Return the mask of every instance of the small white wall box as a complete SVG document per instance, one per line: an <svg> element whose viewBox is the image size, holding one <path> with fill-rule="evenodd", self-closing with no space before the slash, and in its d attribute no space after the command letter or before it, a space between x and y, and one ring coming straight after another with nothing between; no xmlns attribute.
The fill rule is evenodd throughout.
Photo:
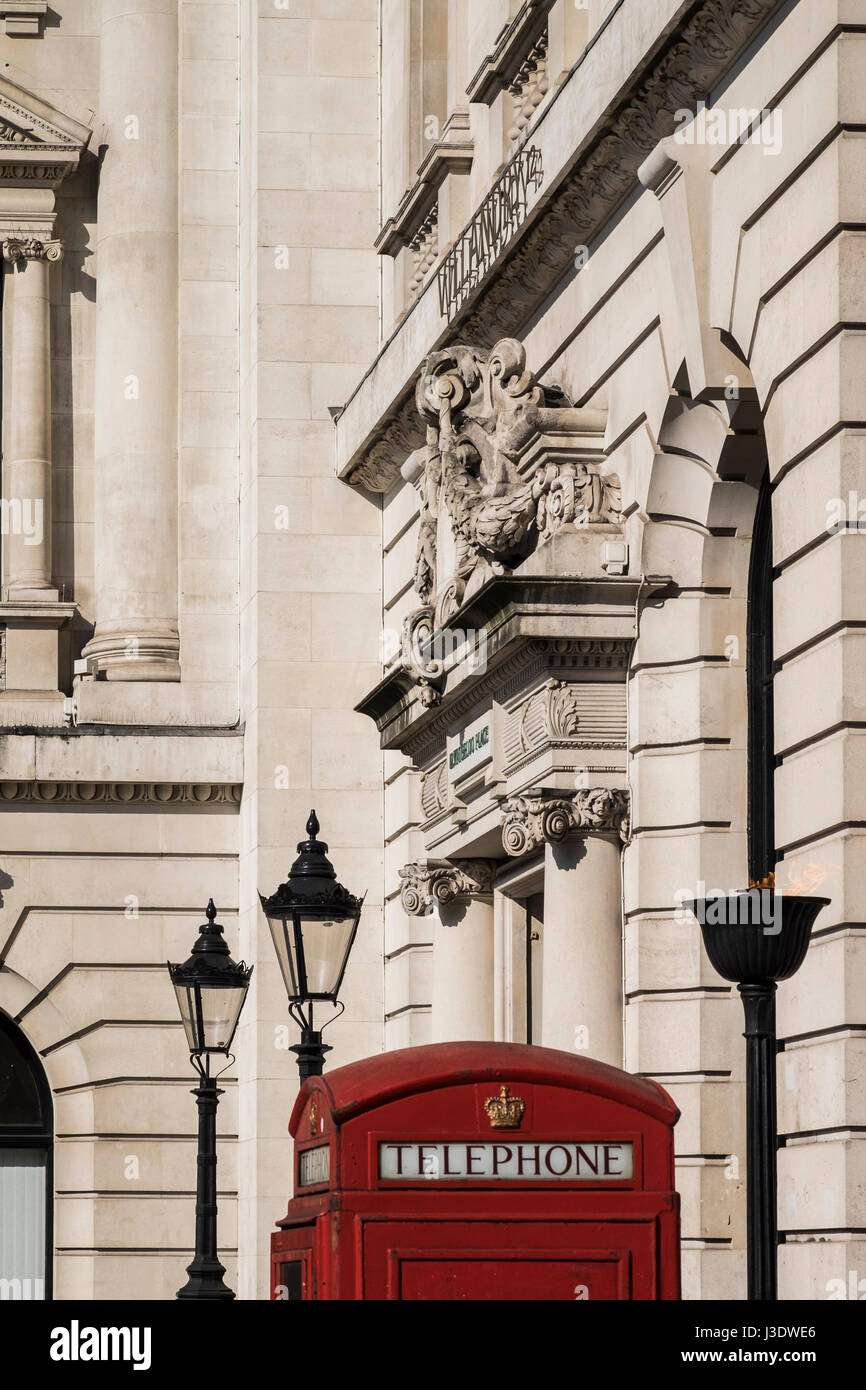
<svg viewBox="0 0 866 1390"><path fill-rule="evenodd" d="M604 542L602 568L610 575L622 575L626 573L628 566L628 544L621 542Z"/></svg>

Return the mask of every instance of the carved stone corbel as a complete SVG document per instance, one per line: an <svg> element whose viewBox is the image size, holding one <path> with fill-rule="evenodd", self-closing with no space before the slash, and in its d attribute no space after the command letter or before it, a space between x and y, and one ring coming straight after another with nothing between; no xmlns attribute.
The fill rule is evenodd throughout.
<svg viewBox="0 0 866 1390"><path fill-rule="evenodd" d="M616 833L623 841L627 841L629 830L629 795L627 791L602 787L579 790L567 796L546 796L540 793L530 793L509 798L501 805L503 847L509 856L516 857L538 850L546 843L560 843L569 833Z"/></svg>
<svg viewBox="0 0 866 1390"><path fill-rule="evenodd" d="M415 682L422 705L427 708L432 707L441 702L444 677L444 661L433 656L433 641L435 632L434 611L428 604L407 616L403 623L400 660L402 667Z"/></svg>
<svg viewBox="0 0 866 1390"><path fill-rule="evenodd" d="M446 906L458 901L491 893L497 861L485 859L462 860L433 860L411 863L399 870L398 875L402 881L401 904L408 915L423 916L430 912L435 905Z"/></svg>
<svg viewBox="0 0 866 1390"><path fill-rule="evenodd" d="M605 412L573 408L559 387L542 387L527 368L524 347L515 339L502 339L489 354L464 343L431 353L416 386L416 405L427 427L427 445L411 454L401 471L420 493L420 520L414 586L425 605L433 601L435 625L440 626L460 604L469 581L479 568L492 575L505 573L567 525L619 524L621 517L620 479L603 474ZM443 528L451 534L447 570L443 572L440 544Z"/></svg>

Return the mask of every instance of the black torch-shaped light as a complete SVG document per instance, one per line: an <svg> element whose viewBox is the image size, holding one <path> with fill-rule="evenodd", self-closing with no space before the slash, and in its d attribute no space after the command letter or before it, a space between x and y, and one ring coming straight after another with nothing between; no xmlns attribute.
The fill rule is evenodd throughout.
<svg viewBox="0 0 866 1390"><path fill-rule="evenodd" d="M745 1012L747 1104L747 1239L748 1300L773 1301L777 1299L777 1186L776 1033L775 1002L777 982L793 976L805 959L813 923L829 898L777 894L772 888L755 887L745 892L699 899L684 904L699 920L706 953L715 970L725 979L737 984Z"/></svg>

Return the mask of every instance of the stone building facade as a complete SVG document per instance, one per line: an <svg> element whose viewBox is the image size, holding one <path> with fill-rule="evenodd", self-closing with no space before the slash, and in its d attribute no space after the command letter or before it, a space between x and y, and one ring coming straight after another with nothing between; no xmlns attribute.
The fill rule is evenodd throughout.
<svg viewBox="0 0 866 1390"><path fill-rule="evenodd" d="M431 1040L496 1038L582 1051L659 1080L675 1099L686 1297L744 1297L744 1064L740 1000L709 966L684 899L774 872L779 888L826 895L803 970L779 990L780 1296L822 1299L865 1278L863 829L860 486L864 488L865 50L858 0L63 0L0 4L0 218L3 224L3 688L0 692L0 1033L38 1073L51 1113L22 1182L43 1183L54 1297L170 1297L181 1280L192 1230L194 1146L190 1074L164 960L184 958L207 897L214 896L234 952L256 966L220 1115L221 1244L241 1297L267 1297L267 1236L289 1193L287 1118L296 1085L284 993L256 894L277 886L314 804L341 881L367 898L328 1064Z"/></svg>

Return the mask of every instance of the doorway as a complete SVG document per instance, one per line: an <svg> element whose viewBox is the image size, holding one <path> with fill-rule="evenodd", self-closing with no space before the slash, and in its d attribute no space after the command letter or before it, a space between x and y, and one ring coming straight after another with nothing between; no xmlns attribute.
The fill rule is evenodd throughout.
<svg viewBox="0 0 866 1390"><path fill-rule="evenodd" d="M52 1298L51 1215L53 1120L50 1088L39 1058L20 1029L5 1015L0 1012L0 1300L44 1300Z"/></svg>

